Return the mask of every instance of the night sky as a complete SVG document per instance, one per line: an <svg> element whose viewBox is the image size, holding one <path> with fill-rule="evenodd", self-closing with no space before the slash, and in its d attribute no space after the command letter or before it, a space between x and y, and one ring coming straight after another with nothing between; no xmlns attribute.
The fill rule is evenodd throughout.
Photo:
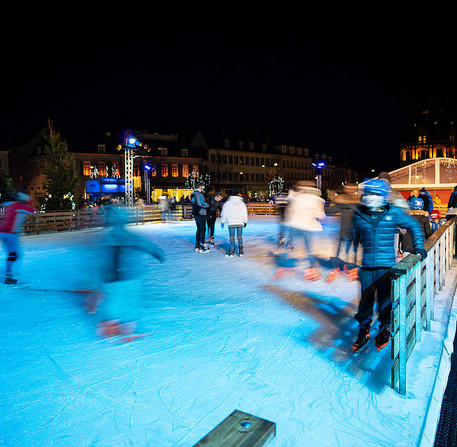
<svg viewBox="0 0 457 447"><path fill-rule="evenodd" d="M325 20L317 26L311 17L298 24L283 21L231 22L214 19L179 21L159 14L154 20L149 17L132 28L111 20L79 22L73 25L63 21L42 21L24 22L13 30L2 28L3 73L6 77L1 86L0 149L6 149L40 130L50 117L70 145L78 145L89 134L128 129L146 129L157 132L218 132L222 130L248 138L268 134L298 146L309 147L311 154L326 153L357 168L394 169L398 168L400 132L416 108L431 101L447 106L456 100L452 62L455 58L455 40L452 29L440 23L439 33L428 25L429 34L419 33L415 28L386 22L377 25L367 22L362 25L337 27Z"/></svg>

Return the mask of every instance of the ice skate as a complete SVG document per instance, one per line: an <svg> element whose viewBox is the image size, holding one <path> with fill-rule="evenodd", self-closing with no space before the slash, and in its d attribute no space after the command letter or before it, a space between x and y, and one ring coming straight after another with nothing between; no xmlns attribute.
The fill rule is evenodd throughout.
<svg viewBox="0 0 457 447"><path fill-rule="evenodd" d="M17 279L15 279L10 275L7 274L5 278L5 279L4 283L7 284L15 284L17 283Z"/></svg>
<svg viewBox="0 0 457 447"><path fill-rule="evenodd" d="M321 278L321 274L318 271L316 267L312 267L310 268L305 270L303 276L304 279L310 281L315 281Z"/></svg>
<svg viewBox="0 0 457 447"><path fill-rule="evenodd" d="M201 253L205 253L210 251L210 248L206 245L208 244L201 244L199 251Z"/></svg>
<svg viewBox="0 0 457 447"><path fill-rule="evenodd" d="M210 237L209 237L207 241L206 242L206 243L214 246L215 245L214 242L214 237L212 236Z"/></svg>
<svg viewBox="0 0 457 447"><path fill-rule="evenodd" d="M239 246L239 257L243 257L244 255L244 251L243 246Z"/></svg>
<svg viewBox="0 0 457 447"><path fill-rule="evenodd" d="M347 276L348 279L353 281L358 279L358 268L348 269L350 268L346 265L344 265L344 267L343 271Z"/></svg>
<svg viewBox="0 0 457 447"><path fill-rule="evenodd" d="M364 348L370 339L370 330L368 329L360 329L359 332L357 339L352 345L352 349L354 353L358 352Z"/></svg>
<svg viewBox="0 0 457 447"><path fill-rule="evenodd" d="M104 338L108 338L117 336L125 334L124 333L124 331L120 324L118 320L110 320L108 321L104 321L98 324L97 334L103 337Z"/></svg>
<svg viewBox="0 0 457 447"><path fill-rule="evenodd" d="M379 351L386 347L389 343L391 336L390 329L390 325L386 325L381 327L378 333L375 337L375 345Z"/></svg>
<svg viewBox="0 0 457 447"><path fill-rule="evenodd" d="M278 280L282 278L283 276L288 275L297 275L297 269L293 267L279 267L276 269L276 273L273 277L272 280Z"/></svg>
<svg viewBox="0 0 457 447"><path fill-rule="evenodd" d="M329 283L333 281L342 275L340 268L336 268L330 271L327 277L327 282L329 282Z"/></svg>
<svg viewBox="0 0 457 447"><path fill-rule="evenodd" d="M234 254L234 248L230 248L226 254L226 257L233 258Z"/></svg>

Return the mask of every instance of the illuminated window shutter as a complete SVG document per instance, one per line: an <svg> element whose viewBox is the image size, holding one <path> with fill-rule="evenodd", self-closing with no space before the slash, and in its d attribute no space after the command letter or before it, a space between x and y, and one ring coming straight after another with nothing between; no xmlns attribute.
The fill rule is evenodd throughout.
<svg viewBox="0 0 457 447"><path fill-rule="evenodd" d="M90 176L90 161L84 161L83 164L83 175L86 176Z"/></svg>
<svg viewBox="0 0 457 447"><path fill-rule="evenodd" d="M189 174L189 169L187 164L183 164L185 165L182 165L182 175L183 177L187 177Z"/></svg>
<svg viewBox="0 0 457 447"><path fill-rule="evenodd" d="M173 164L172 167L172 177L178 177L179 173L178 172L178 166L177 164Z"/></svg>
<svg viewBox="0 0 457 447"><path fill-rule="evenodd" d="M167 177L168 175L168 166L167 164L163 164L161 169L161 173L162 177Z"/></svg>

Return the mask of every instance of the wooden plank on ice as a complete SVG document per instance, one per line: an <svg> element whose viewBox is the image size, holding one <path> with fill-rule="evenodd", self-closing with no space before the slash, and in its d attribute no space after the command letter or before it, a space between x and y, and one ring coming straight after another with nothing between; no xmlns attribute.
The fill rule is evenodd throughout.
<svg viewBox="0 0 457 447"><path fill-rule="evenodd" d="M276 424L244 412L235 409L232 413L196 444L193 447L211 446L212 447L259 447L263 446L276 436Z"/></svg>

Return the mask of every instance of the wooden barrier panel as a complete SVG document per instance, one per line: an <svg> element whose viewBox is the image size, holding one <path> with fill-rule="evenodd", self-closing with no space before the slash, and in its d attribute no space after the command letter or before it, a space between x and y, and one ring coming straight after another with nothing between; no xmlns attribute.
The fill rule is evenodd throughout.
<svg viewBox="0 0 457 447"><path fill-rule="evenodd" d="M416 344L421 341L421 333L423 329L430 330L430 322L433 318L434 297L444 286L445 273L451 266L454 253L454 230L456 219L454 218L438 228L425 243L424 247L428 254L426 259L421 261L418 255L410 254L395 265L391 270L393 276L391 283L392 312L391 317L391 357L393 361L391 372L391 387L395 388L398 383L398 392L406 395L406 364Z"/></svg>
<svg viewBox="0 0 457 447"><path fill-rule="evenodd" d="M205 446L216 447L260 447L265 445L276 436L276 424L266 420L238 410L235 410L225 419L195 445L193 447L201 447Z"/></svg>

